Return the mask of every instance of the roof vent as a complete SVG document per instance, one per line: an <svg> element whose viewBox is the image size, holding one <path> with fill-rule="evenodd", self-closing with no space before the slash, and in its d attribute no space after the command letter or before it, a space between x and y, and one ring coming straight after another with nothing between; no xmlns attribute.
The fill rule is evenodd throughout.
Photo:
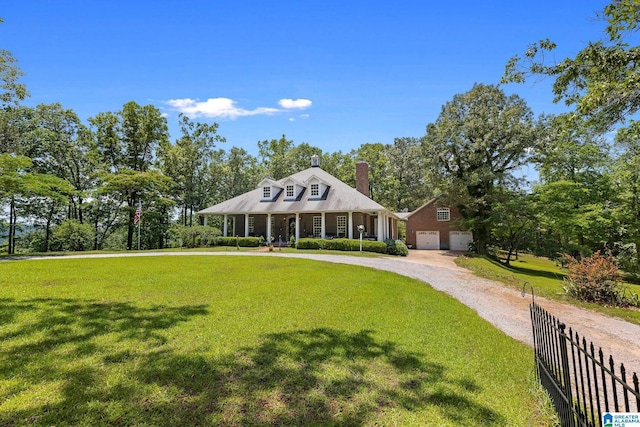
<svg viewBox="0 0 640 427"><path fill-rule="evenodd" d="M320 159L318 155L315 154L311 156L311 167L320 167Z"/></svg>

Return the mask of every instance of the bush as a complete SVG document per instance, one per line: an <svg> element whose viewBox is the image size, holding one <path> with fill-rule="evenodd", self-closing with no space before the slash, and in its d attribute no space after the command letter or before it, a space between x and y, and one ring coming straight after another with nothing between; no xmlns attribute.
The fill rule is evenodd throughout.
<svg viewBox="0 0 640 427"><path fill-rule="evenodd" d="M219 229L207 226L195 226L189 227L181 225L175 225L170 228L170 234L173 239L178 241L180 246L190 248L198 247L215 246L217 237L221 234Z"/></svg>
<svg viewBox="0 0 640 427"><path fill-rule="evenodd" d="M251 247L259 247L263 239L259 237L233 237L229 236L225 237L221 236L216 239L215 244L219 246L228 246Z"/></svg>
<svg viewBox="0 0 640 427"><path fill-rule="evenodd" d="M579 300L619 306L638 305L638 298L636 294L628 296L620 281L620 276L618 268L613 257L601 255L599 251L579 261L565 253L564 258L568 271L565 281L566 285L564 288L567 295Z"/></svg>
<svg viewBox="0 0 640 427"><path fill-rule="evenodd" d="M386 248L386 253L392 255L408 256L408 249L406 245L400 240L390 239L385 240Z"/></svg>
<svg viewBox="0 0 640 427"><path fill-rule="evenodd" d="M343 239L345 238L331 239L300 238L296 246L297 249L322 249L348 251L359 251L360 247L360 243L359 240L353 239ZM388 246L383 242L363 240L362 245L362 250L364 251L385 254Z"/></svg>
<svg viewBox="0 0 640 427"><path fill-rule="evenodd" d="M51 250L64 251L84 251L93 248L94 232L93 228L90 224L82 223L76 220L67 220L62 223L53 230L50 245Z"/></svg>
<svg viewBox="0 0 640 427"><path fill-rule="evenodd" d="M325 241L321 239L307 238L300 238L296 246L297 249L322 249L322 242L324 242Z"/></svg>

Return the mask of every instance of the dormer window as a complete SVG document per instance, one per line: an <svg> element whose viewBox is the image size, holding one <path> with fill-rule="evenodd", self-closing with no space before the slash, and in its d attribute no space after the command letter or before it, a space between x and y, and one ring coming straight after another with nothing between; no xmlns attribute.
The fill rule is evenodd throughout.
<svg viewBox="0 0 640 427"><path fill-rule="evenodd" d="M319 195L319 184L315 183L310 185L310 195L313 197L318 197Z"/></svg>
<svg viewBox="0 0 640 427"><path fill-rule="evenodd" d="M269 186L264 186L263 189L263 199L270 199L271 197L271 187Z"/></svg>
<svg viewBox="0 0 640 427"><path fill-rule="evenodd" d="M294 196L294 185L287 185L286 188L286 197L289 198L293 198Z"/></svg>

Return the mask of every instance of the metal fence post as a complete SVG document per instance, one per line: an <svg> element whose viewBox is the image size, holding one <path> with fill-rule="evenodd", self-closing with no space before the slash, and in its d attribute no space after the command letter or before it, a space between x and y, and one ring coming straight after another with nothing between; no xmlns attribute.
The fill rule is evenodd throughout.
<svg viewBox="0 0 640 427"><path fill-rule="evenodd" d="M558 324L562 370L563 372L564 391L566 397L569 419L567 419L569 427L575 427L575 422L573 400L571 389L571 381L568 358L567 347L567 337L565 333L566 324L559 322Z"/></svg>

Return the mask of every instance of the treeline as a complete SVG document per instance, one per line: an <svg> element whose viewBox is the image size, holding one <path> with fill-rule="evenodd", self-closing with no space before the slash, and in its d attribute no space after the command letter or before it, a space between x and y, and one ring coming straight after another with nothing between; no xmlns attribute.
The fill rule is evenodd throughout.
<svg viewBox="0 0 640 427"><path fill-rule="evenodd" d="M129 102L120 111L100 113L83 124L73 111L56 104L31 107L10 104L1 110L0 157L2 200L9 213L0 224L5 235L7 252L24 251L128 249L136 248L134 218L136 207L141 203L143 212L141 247L146 249L167 247L173 225L192 226L198 224L194 215L198 210L253 189L265 175L279 179L310 166L311 154L320 155L323 168L347 183L355 184L355 159L365 159L371 163L370 185L373 197L391 208L415 208L424 200L422 180L413 178L406 170L413 170L416 177L420 174L419 138L398 138L393 145L366 144L348 153L337 152L329 153L306 143L297 144L283 136L278 139L259 141L257 158L239 147L220 148L226 141L218 132L218 125L195 122L180 115L180 136L171 143L166 119L156 107ZM405 159L404 164L390 159Z"/></svg>
<svg viewBox="0 0 640 427"><path fill-rule="evenodd" d="M26 107L20 103L29 94L19 80L21 73L9 51L0 51L0 197L5 209L0 228L7 238L3 248L9 253L19 250L133 248L135 208L143 203L142 248L162 248L170 245L177 228L197 225L194 212L252 189L265 175L278 179L309 167L311 155L320 155L322 168L351 186L355 183L355 161L362 159L370 164L371 198L394 211L413 210L435 195L460 208L466 226L473 231L477 251L484 254L496 248L509 252L526 251L548 256L560 254L587 255L599 250L610 250L625 270L640 272L640 124L631 119L640 106L637 100L638 48L627 44L625 35L637 29L632 0L620 0L607 5L602 15L609 23L604 40L591 43L574 57L550 66L544 65L544 52L556 47L548 40L532 45L523 58L515 57L509 62L502 83L521 82L529 75L555 78L554 94L575 110L563 115L536 117L521 97L506 94L501 86L480 84L446 102L436 120L428 125L424 136L396 138L392 144L366 143L349 152L328 152L304 142L297 144L285 137L257 142L257 157L238 147L228 148L217 124L204 124L180 116L180 135L171 142L165 118L156 107L129 102L120 111L100 113L83 124L74 112L57 104ZM527 165L535 168L539 176L535 183L526 182L520 171ZM34 227L16 239L19 224Z"/></svg>

